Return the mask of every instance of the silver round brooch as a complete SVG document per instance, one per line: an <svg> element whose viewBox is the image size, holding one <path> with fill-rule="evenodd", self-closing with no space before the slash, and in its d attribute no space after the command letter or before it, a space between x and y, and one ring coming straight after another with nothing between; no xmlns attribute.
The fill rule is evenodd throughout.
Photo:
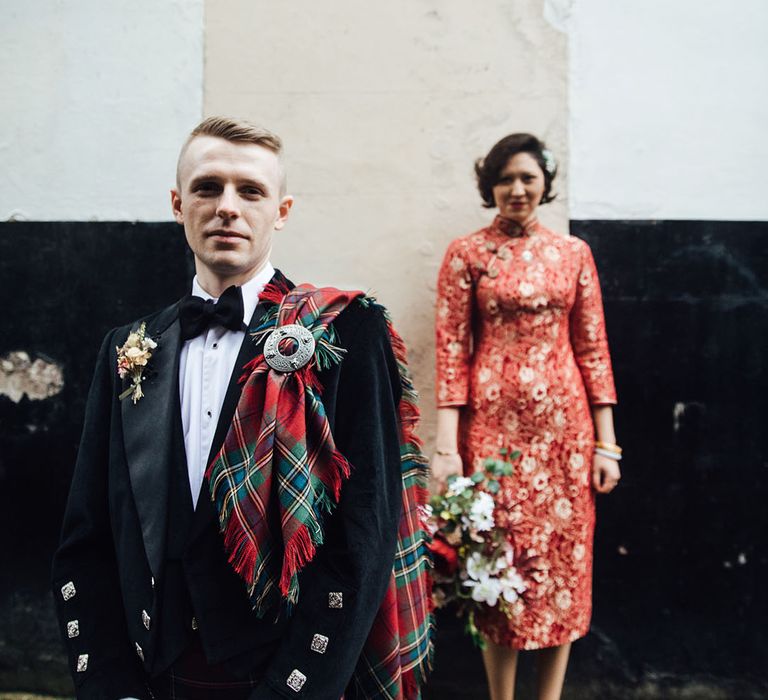
<svg viewBox="0 0 768 700"><path fill-rule="evenodd" d="M264 355L267 363L271 368L284 373L295 371L305 366L311 359L315 350L315 339L309 330L300 324L289 324L277 328L268 336L265 342ZM284 355L278 346L282 340L293 340L296 344L296 351L289 355Z"/></svg>

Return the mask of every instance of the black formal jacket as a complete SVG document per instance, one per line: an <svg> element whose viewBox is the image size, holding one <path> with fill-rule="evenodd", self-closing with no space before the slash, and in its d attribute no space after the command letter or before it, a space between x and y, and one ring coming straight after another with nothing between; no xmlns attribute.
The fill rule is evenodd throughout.
<svg viewBox="0 0 768 700"><path fill-rule="evenodd" d="M142 384L145 396L136 403L117 398L127 384L116 375L116 350L140 322L110 331L102 344L87 404L83 433L64 519L61 542L53 562L53 592L78 699L148 698L146 679L165 671L196 633L210 662L228 664L235 675L260 679L250 699L297 698L337 700L359 696L350 680L392 571L401 502L398 405L401 393L398 373L382 311L353 302L335 321L339 344L348 351L340 364L320 373L324 404L338 448L351 462L354 472L344 485L338 507L325 521L325 542L300 575L300 598L290 617L277 608L259 620L251 611L244 583L228 565L205 481L196 510L192 511L179 407L178 369L181 341L177 303L145 319L147 334L159 343L149 363L149 377ZM210 454L214 456L223 442L239 398L241 369L259 350L247 333L227 391ZM295 668L307 679L298 693L286 683ZM253 315L257 321L266 309L260 304Z"/></svg>

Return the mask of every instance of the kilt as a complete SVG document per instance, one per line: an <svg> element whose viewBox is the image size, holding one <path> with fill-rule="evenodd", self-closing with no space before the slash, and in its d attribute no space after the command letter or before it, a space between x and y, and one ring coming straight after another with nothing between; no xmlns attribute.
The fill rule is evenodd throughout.
<svg viewBox="0 0 768 700"><path fill-rule="evenodd" d="M170 668L149 682L150 690L155 700L245 700L262 679L251 675L244 679L235 678L223 665L212 665L208 663L198 635L195 635L188 648Z"/></svg>

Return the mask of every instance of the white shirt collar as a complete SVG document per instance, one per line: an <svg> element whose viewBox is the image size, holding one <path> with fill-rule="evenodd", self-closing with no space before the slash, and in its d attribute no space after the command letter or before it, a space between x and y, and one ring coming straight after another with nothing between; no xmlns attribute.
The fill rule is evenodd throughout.
<svg viewBox="0 0 768 700"><path fill-rule="evenodd" d="M244 317L243 321L246 325L250 323L253 314L258 303L260 294L271 279L275 272L271 262L267 261L257 274L241 286L244 310ZM201 297L206 300L210 299L215 301L219 298L214 297L205 291L200 285L196 274L192 282L192 295Z"/></svg>

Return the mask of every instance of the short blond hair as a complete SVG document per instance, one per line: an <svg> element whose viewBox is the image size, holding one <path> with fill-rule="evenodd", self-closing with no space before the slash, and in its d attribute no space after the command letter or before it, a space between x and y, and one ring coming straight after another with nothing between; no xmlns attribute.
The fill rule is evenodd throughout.
<svg viewBox="0 0 768 700"><path fill-rule="evenodd" d="M207 118L198 124L190 133L181 148L177 162L177 186L180 186L179 170L181 161L191 141L198 136L211 136L221 138L234 143L249 143L263 147L275 153L280 161L281 173L281 190L285 191L285 173L282 161L283 146L281 138L273 132L261 126L245 120L221 116L213 116Z"/></svg>

